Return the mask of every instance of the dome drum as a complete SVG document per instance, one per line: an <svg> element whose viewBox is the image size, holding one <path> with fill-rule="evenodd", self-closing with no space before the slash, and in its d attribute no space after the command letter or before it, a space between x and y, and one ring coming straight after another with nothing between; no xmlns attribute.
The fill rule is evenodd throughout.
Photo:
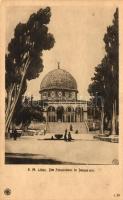
<svg viewBox="0 0 123 200"><path fill-rule="evenodd" d="M58 100L58 99L65 100L76 100L77 98L77 93L78 93L76 80L73 77L70 73L64 70L58 68L48 73L43 79L40 86L40 90L41 98L44 99L53 100L51 99Z"/></svg>

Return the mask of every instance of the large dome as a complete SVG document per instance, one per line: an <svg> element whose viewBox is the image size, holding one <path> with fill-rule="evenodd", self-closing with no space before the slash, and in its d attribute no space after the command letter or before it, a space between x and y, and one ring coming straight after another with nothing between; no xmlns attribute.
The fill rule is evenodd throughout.
<svg viewBox="0 0 123 200"><path fill-rule="evenodd" d="M49 89L57 89L70 90L77 91L77 85L76 81L72 75L68 72L66 70L60 69L59 68L54 70L53 70L48 73L43 79L40 86L40 91L46 90Z"/></svg>

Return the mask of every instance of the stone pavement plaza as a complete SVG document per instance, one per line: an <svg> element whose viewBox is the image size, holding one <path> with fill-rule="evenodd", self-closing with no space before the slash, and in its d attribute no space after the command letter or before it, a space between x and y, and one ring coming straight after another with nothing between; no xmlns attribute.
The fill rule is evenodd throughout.
<svg viewBox="0 0 123 200"><path fill-rule="evenodd" d="M26 164L31 164L29 163L38 164L112 164L113 159L118 159L118 143L112 143L93 139L94 134L87 133L89 134L72 134L73 141L69 142L67 142L63 140L48 140L48 138L51 138L51 134L46 134L46 136L37 135L33 136L23 136L19 138L15 141L12 139L6 140L6 163L9 164L14 164L12 163L19 164L17 163ZM21 162L16 161L21 158Z"/></svg>

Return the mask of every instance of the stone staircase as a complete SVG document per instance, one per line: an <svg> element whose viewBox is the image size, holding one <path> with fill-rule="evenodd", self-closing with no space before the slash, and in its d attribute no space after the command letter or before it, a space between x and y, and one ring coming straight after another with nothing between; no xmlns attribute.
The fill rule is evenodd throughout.
<svg viewBox="0 0 123 200"><path fill-rule="evenodd" d="M47 125L47 133L59 134L63 134L65 131L66 128L69 132L70 128L71 123L72 124L73 130L74 133L77 129L78 131L78 133L82 133L83 134L87 133L87 129L85 123L83 122L68 123L56 122L49 122Z"/></svg>

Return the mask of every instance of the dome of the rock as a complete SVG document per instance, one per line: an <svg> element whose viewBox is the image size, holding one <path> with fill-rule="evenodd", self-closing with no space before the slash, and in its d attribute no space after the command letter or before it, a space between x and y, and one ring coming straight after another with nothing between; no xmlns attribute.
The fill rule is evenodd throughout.
<svg viewBox="0 0 123 200"><path fill-rule="evenodd" d="M59 89L66 90L77 91L77 85L76 81L72 75L68 72L66 70L60 69L59 68L54 70L53 70L48 73L43 79L40 86L40 92L44 90Z"/></svg>

